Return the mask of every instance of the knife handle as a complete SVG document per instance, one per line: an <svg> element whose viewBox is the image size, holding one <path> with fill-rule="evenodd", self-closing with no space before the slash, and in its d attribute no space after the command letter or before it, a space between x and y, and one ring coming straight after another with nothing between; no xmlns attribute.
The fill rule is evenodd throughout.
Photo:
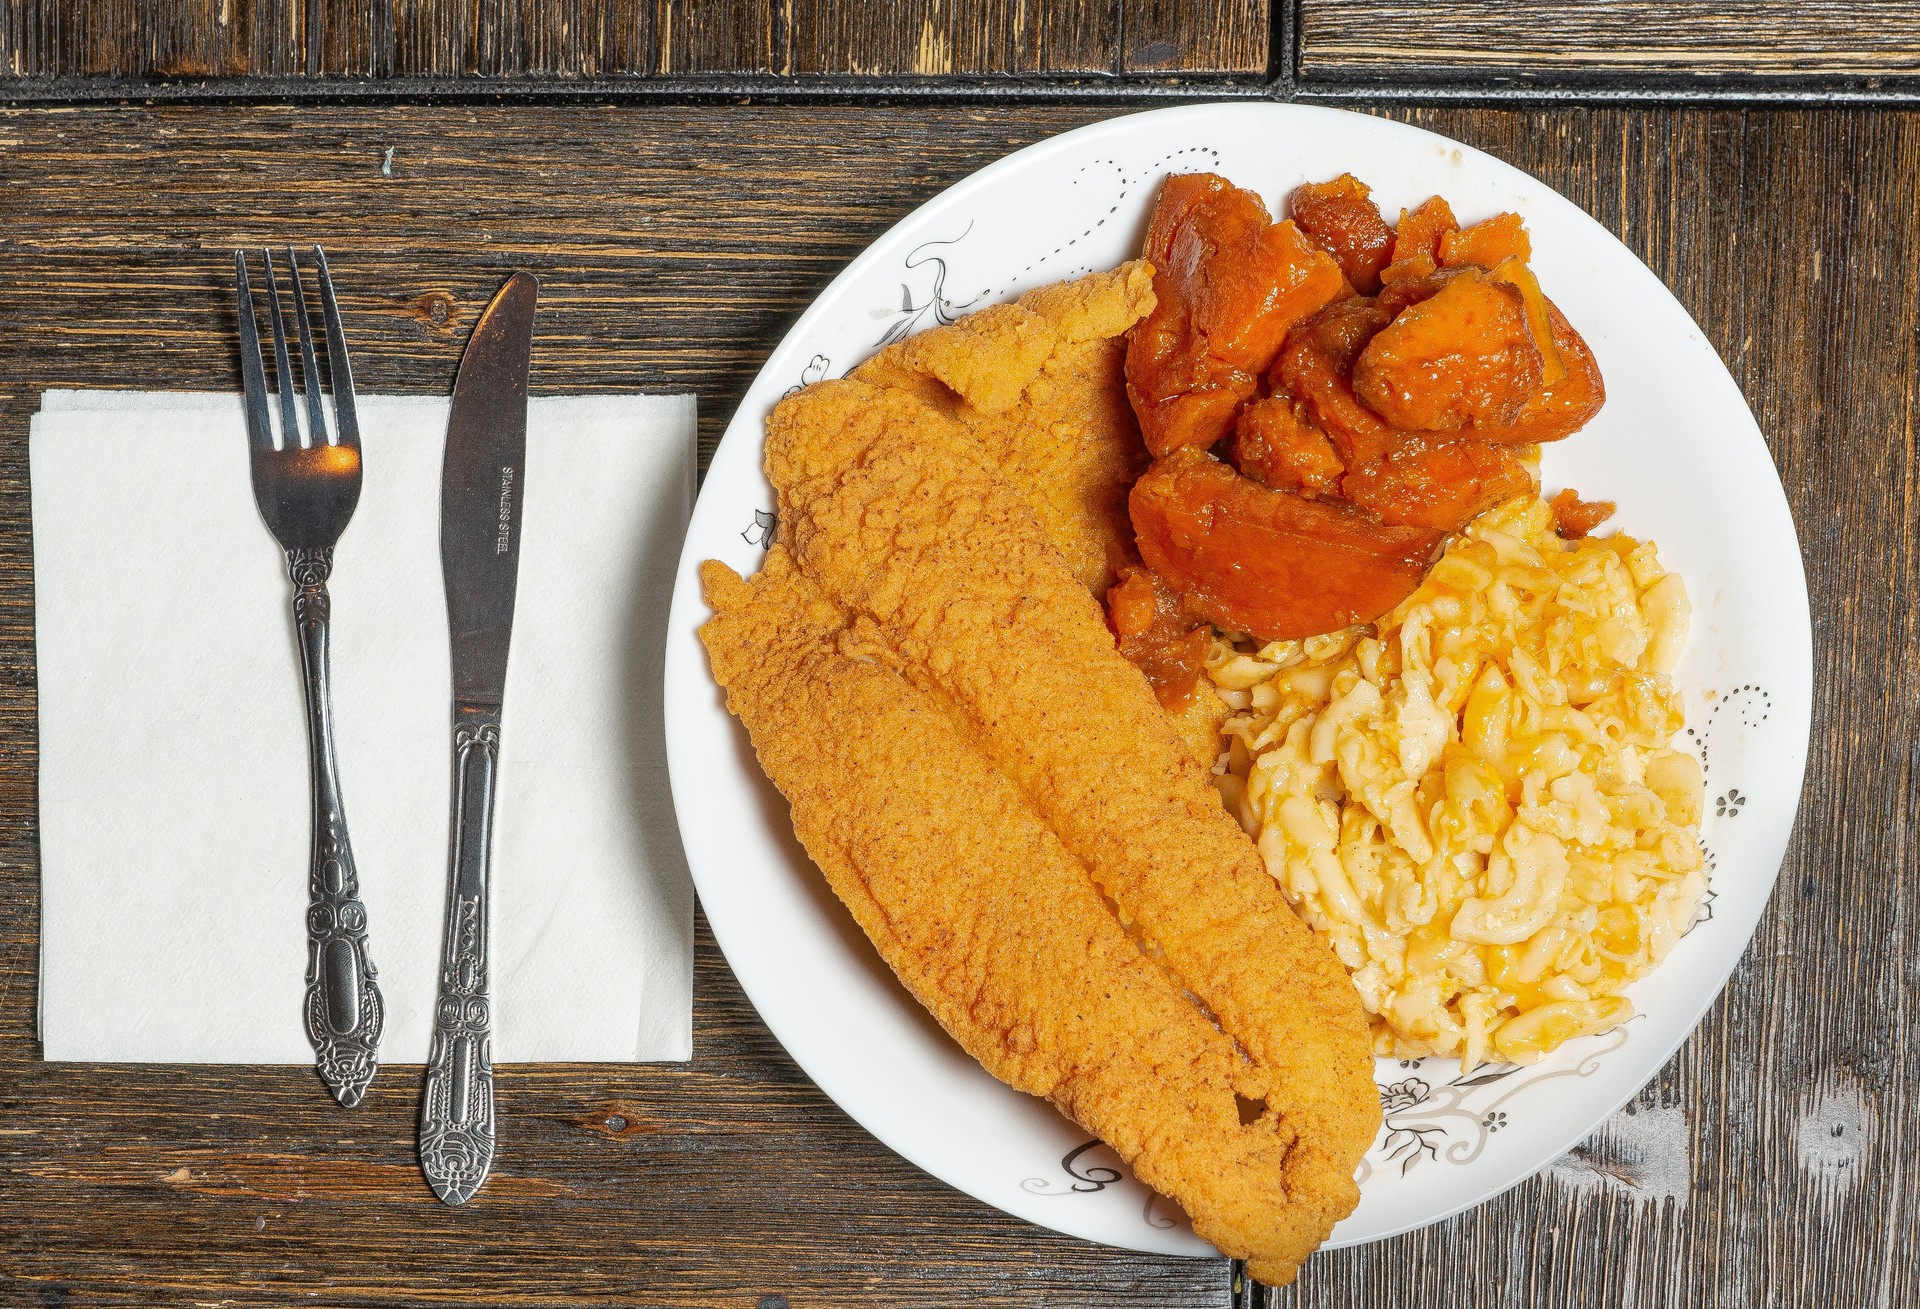
<svg viewBox="0 0 1920 1309"><path fill-rule="evenodd" d="M488 969L488 906L492 816L499 755L500 709L456 702L453 732L453 803L448 905L432 1043L427 1068L419 1138L421 1166L437 1195L447 1204L462 1204L478 1190L489 1170L495 1146L495 1125L490 1050L491 1028Z"/></svg>
<svg viewBox="0 0 1920 1309"><path fill-rule="evenodd" d="M333 736L329 662L330 600L326 586L332 562L332 548L287 550L293 612L301 653L307 715L312 807L307 925L309 945L304 1018L319 1074L343 1107L357 1106L376 1071L384 1013L367 942L367 913L361 900L340 790Z"/></svg>

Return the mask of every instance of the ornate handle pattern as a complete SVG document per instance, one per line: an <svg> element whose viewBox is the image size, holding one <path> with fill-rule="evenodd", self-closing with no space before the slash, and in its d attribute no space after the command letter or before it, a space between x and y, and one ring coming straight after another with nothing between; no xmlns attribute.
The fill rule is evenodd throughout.
<svg viewBox="0 0 1920 1309"><path fill-rule="evenodd" d="M453 738L454 756L452 839L444 946L419 1134L421 1166L437 1195L448 1204L462 1204L478 1191L490 1168L496 1142L490 1046L491 1024L488 973L488 906L491 824L500 739L500 709L456 703Z"/></svg>
<svg viewBox="0 0 1920 1309"><path fill-rule="evenodd" d="M288 570L293 586L293 610L302 658L308 729L312 806L305 1025L316 1054L317 1071L343 1107L357 1106L376 1071L384 1011L367 943L367 915L358 893L357 873L348 837L333 740L328 651L330 602L325 583L331 571L332 549L287 551Z"/></svg>

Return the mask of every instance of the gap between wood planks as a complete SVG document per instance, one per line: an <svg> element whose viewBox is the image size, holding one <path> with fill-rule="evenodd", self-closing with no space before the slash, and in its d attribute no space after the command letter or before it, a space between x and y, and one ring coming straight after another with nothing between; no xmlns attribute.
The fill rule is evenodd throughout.
<svg viewBox="0 0 1920 1309"><path fill-rule="evenodd" d="M1418 83L1300 79L1289 72L1264 79L1230 76L1167 79L968 76L942 77L738 74L553 80L420 77L373 80L333 80L279 76L206 80L76 77L0 80L0 106L34 107L183 102L240 105L265 103L332 104L668 103L831 104L835 105L1057 103L1129 104L1230 99L1332 104L1455 105L1521 109L1540 106L1601 105L1742 107L1920 106L1920 77L1896 79L1756 78L1717 76L1711 81L1668 73L1572 76L1560 82L1444 78Z"/></svg>

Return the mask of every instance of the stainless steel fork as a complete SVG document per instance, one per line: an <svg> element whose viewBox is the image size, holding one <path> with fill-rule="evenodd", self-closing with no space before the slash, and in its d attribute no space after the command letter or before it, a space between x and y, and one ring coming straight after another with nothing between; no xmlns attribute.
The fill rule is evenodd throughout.
<svg viewBox="0 0 1920 1309"><path fill-rule="evenodd" d="M284 317L272 252L264 251L281 433L276 441L245 253L235 251L237 305L253 489L260 513L286 556L304 675L312 797L305 1022L320 1074L342 1106L357 1105L376 1070L384 1009L367 943L367 915L361 900L342 802L334 747L328 657L330 601L326 585L337 541L354 512L361 488L361 451L349 360L325 255L314 247L334 419L330 432L304 288L292 248L285 250L298 341L307 421L301 428L300 401L281 323Z"/></svg>

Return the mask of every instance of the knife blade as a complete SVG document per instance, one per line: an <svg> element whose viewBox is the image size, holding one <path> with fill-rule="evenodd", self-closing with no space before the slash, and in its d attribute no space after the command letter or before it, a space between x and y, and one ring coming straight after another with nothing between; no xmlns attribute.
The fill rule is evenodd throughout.
<svg viewBox="0 0 1920 1309"><path fill-rule="evenodd" d="M451 640L453 709L453 775L448 897L437 999L419 1131L422 1169L440 1200L456 1206L471 1198L488 1175L496 1143L490 1043L492 1027L488 948L491 831L509 646L515 605L522 523L528 376L538 281L524 271L510 277L478 318L456 376L444 456L441 498L441 552Z"/></svg>

